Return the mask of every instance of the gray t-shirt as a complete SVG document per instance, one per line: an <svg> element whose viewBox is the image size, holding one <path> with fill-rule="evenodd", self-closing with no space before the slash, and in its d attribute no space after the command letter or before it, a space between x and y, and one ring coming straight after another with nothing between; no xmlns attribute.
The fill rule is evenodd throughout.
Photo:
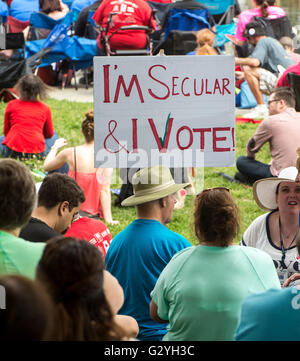
<svg viewBox="0 0 300 361"><path fill-rule="evenodd" d="M294 64L292 60L280 43L275 39L270 37L266 37L259 40L252 53L249 57L251 58L255 58L259 59L260 63L260 67L261 67L277 75L278 74L278 70L277 66L280 65L286 68Z"/></svg>

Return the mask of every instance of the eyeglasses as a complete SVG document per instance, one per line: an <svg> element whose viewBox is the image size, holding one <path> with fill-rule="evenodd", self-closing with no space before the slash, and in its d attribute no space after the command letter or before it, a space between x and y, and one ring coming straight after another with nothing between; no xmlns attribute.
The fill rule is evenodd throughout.
<svg viewBox="0 0 300 361"><path fill-rule="evenodd" d="M198 197L203 194L207 193L214 190L225 191L229 193L230 193L230 189L225 187L215 187L213 188L207 188L205 189L201 192L197 194L197 198Z"/></svg>
<svg viewBox="0 0 300 361"><path fill-rule="evenodd" d="M275 100L270 100L268 101L268 105L272 103L272 102L276 102L282 100L280 99L273 99Z"/></svg>

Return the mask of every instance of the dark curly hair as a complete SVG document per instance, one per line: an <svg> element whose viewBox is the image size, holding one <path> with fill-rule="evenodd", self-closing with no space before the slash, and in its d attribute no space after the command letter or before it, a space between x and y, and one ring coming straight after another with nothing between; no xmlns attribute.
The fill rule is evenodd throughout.
<svg viewBox="0 0 300 361"><path fill-rule="evenodd" d="M57 237L47 242L45 249L37 268L37 278L46 288L56 306L56 316L57 318L55 334L58 340L63 341L96 341L121 340L123 336L123 330L118 327L114 322L113 314L104 294L104 274L105 264L101 253L96 247L85 241L68 237Z"/></svg>
<svg viewBox="0 0 300 361"><path fill-rule="evenodd" d="M93 110L89 110L91 111L85 113L85 118L82 122L82 126L81 129L87 143L92 143L90 142L94 141L94 112Z"/></svg>
<svg viewBox="0 0 300 361"><path fill-rule="evenodd" d="M1 198L0 207L0 229L5 230L12 230L24 226L29 221L36 199L36 190L34 181L28 168L23 164L13 159L0 159L0 200Z"/></svg>
<svg viewBox="0 0 300 361"><path fill-rule="evenodd" d="M209 191L203 192L197 196L195 204L194 219L194 225L195 233L199 241L202 241L207 243L212 242L217 242L220 246L225 247L229 245L237 234L239 230L239 209L229 192L222 190L212 189Z"/></svg>

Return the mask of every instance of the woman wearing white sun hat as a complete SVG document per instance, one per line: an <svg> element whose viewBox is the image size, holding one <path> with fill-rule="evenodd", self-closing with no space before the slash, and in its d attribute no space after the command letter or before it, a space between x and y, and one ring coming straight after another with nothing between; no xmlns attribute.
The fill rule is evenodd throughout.
<svg viewBox="0 0 300 361"><path fill-rule="evenodd" d="M257 217L250 225L242 237L241 245L254 247L263 250L271 256L275 265L281 284L282 285L289 277L295 273L300 272L300 265L297 260L298 254L296 247L295 240L299 227L300 193L300 184L295 182L298 171L296 167L289 167L282 170L278 177L262 179L254 183L253 190L254 198L259 207L270 212Z"/></svg>

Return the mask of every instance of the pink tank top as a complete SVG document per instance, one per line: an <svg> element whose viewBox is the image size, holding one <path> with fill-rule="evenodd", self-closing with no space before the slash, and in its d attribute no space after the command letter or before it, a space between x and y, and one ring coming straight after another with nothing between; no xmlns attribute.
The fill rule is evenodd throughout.
<svg viewBox="0 0 300 361"><path fill-rule="evenodd" d="M91 214L92 215L99 215L100 218L103 218L103 214L100 197L103 186L101 181L101 177L97 177L97 173L95 172L89 173L85 173L76 171L76 158L75 147L74 150L74 156L75 164L73 163L74 170L69 170L67 175L76 180L78 184L83 190L86 198L85 202L81 204L80 210Z"/></svg>

